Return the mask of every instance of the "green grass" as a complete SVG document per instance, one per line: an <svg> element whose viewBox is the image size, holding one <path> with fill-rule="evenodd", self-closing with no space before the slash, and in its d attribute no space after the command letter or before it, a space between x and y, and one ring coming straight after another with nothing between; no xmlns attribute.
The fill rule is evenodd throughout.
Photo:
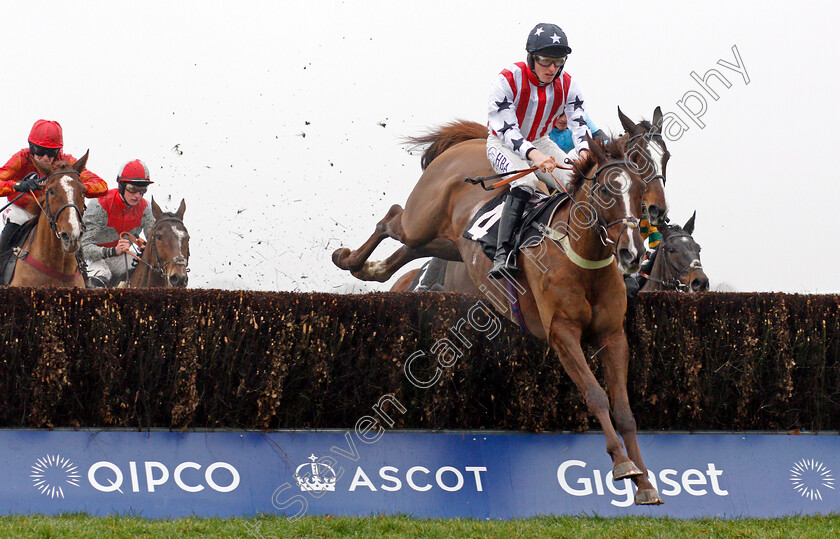
<svg viewBox="0 0 840 539"><path fill-rule="evenodd" d="M30 516L0 517L0 537L33 538L83 537L98 538L161 537L181 538L198 537L263 537L267 539L293 537L396 537L419 538L483 537L494 538L559 537L625 538L720 537L808 537L819 538L840 536L840 515L825 517L798 517L763 520L752 519L736 520L679 520L633 517L614 519L591 517L547 517L509 521L444 520L421 520L404 517L340 518L326 517L305 517L296 522L289 522L284 517L267 516L257 519L216 519L188 518L176 520L147 520L135 517L111 517L99 518L74 514L60 517Z"/></svg>

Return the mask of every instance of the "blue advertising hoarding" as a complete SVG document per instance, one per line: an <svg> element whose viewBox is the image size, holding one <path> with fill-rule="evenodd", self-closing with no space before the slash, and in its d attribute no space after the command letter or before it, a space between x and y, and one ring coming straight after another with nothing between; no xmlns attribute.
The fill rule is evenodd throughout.
<svg viewBox="0 0 840 539"><path fill-rule="evenodd" d="M600 434L431 433L389 431L369 444L352 431L232 432L0 431L3 453L0 474L0 506L3 514L83 512L94 515L131 514L151 518L198 516L250 516L267 513L294 516L326 514L339 515L403 514L419 517L503 519L541 515L665 516L677 518L714 517L763 517L840 512L840 500L835 477L840 465L840 437L832 435L692 434L643 434L638 437L651 476L666 504L658 507L633 506L634 487L629 480L613 481L604 439Z"/></svg>

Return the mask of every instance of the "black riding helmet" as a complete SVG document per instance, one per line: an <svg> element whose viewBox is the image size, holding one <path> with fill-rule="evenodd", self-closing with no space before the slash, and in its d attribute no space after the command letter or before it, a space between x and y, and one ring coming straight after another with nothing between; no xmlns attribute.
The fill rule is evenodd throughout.
<svg viewBox="0 0 840 539"><path fill-rule="evenodd" d="M569 47L567 37L565 33L559 26L549 23L540 23L535 26L529 34L526 43L527 59L529 67L533 72L535 68L534 54L550 57L561 57L570 54L573 50ZM555 79L563 72L562 66L556 74Z"/></svg>

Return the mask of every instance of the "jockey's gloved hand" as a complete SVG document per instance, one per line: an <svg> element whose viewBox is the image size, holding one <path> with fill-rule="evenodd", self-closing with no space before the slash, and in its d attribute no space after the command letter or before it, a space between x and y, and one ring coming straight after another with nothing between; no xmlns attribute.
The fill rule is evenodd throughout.
<svg viewBox="0 0 840 539"><path fill-rule="evenodd" d="M18 182L14 186L14 190L21 192L27 192L36 191L41 188L41 179L39 175L35 172L33 172L24 177L25 178Z"/></svg>

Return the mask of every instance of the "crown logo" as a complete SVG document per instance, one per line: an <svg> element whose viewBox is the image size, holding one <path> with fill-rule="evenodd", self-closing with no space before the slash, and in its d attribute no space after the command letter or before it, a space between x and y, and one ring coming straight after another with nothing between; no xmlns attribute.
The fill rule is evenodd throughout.
<svg viewBox="0 0 840 539"><path fill-rule="evenodd" d="M296 470L294 477L301 491L308 492L334 491L337 476L333 468L327 464L317 462L318 459L313 453L308 459L313 462L301 464Z"/></svg>

